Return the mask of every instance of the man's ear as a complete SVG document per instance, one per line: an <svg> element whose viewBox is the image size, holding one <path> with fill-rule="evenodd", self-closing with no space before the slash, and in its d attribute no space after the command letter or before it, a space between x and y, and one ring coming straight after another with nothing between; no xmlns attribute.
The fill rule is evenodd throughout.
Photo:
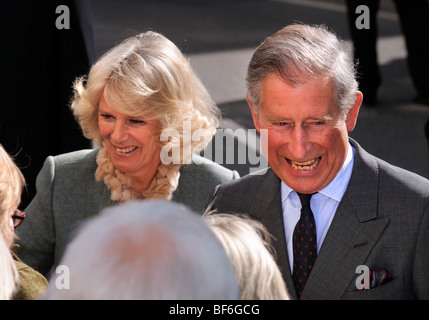
<svg viewBox="0 0 429 320"><path fill-rule="evenodd" d="M259 118L255 111L254 107L249 98L247 94L246 97L246 99L251 111L252 116L254 125L257 131L260 132L260 129Z"/></svg>
<svg viewBox="0 0 429 320"><path fill-rule="evenodd" d="M356 99L354 105L349 109L345 123L346 122L347 131L350 132L354 129L357 122L357 119L360 107L363 99L363 95L361 91L357 91L356 95Z"/></svg>

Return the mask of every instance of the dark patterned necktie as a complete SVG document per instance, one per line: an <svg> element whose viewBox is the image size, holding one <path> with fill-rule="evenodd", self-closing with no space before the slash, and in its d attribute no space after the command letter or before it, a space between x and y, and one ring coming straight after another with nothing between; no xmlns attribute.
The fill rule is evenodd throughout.
<svg viewBox="0 0 429 320"><path fill-rule="evenodd" d="M293 235L293 255L294 259L293 272L293 278L298 296L300 297L302 293L317 256L317 236L314 216L310 207L310 201L312 194L302 194L298 193L302 205L300 218L295 227Z"/></svg>

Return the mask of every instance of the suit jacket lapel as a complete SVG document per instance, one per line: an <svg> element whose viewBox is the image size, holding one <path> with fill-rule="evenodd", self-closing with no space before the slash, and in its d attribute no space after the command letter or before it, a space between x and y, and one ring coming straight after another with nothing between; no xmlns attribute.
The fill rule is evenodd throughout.
<svg viewBox="0 0 429 320"><path fill-rule="evenodd" d="M251 206L250 215L263 223L273 237L272 244L275 251L275 258L282 274L291 298L296 299L297 297L290 269L286 244L283 219L283 212L281 202L280 180L270 168L269 168L265 176L265 178L260 188L255 194Z"/></svg>
<svg viewBox="0 0 429 320"><path fill-rule="evenodd" d="M338 208L308 281L301 298L306 299L340 299L356 277L356 268L365 263L366 258L379 238L388 222L388 219L377 219L378 175L378 167L375 159L364 151L357 143L350 139L356 151L352 176L345 194Z"/></svg>
<svg viewBox="0 0 429 320"><path fill-rule="evenodd" d="M380 236L388 222L388 219L377 219L360 222L356 217L356 213L349 199L345 196L342 201L326 237L302 295L301 299L340 299L356 277L356 268L360 265L365 264L365 260Z"/></svg>

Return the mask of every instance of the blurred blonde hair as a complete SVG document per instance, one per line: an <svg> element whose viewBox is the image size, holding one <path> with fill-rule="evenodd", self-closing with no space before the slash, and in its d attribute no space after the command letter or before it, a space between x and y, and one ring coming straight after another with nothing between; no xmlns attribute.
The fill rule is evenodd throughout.
<svg viewBox="0 0 429 320"><path fill-rule="evenodd" d="M25 185L25 180L23 175L9 154L8 154L0 143L0 226L3 233L15 209L19 206L23 189Z"/></svg>
<svg viewBox="0 0 429 320"><path fill-rule="evenodd" d="M103 55L90 70L87 80L83 77L76 80L74 87L74 98L71 104L71 108L82 129L84 135L93 142L93 147L103 147L103 139L98 126L98 105L102 94L110 108L118 112L148 120L158 120L160 124L159 132L154 132L153 142L159 144L160 149L168 143L171 148L181 148L178 150L190 150L194 153L199 152L205 148L215 133L220 119L220 111L201 82L193 71L188 61L177 47L169 40L159 33L150 31L127 39ZM181 152L181 159L168 164L162 162L149 190L145 193L145 197L161 197L168 198L175 189L181 163L191 163L190 155ZM202 129L204 141L183 138L185 121L191 124L191 136L197 130ZM165 129L178 134L169 136L168 141L161 141L160 136Z"/></svg>
<svg viewBox="0 0 429 320"><path fill-rule="evenodd" d="M220 241L223 245L234 266L236 275L240 286L241 295L240 299L245 300L288 300L289 298L285 284L280 271L273 257L270 244L270 235L264 226L260 223L243 215L217 213L211 212L206 212L203 216L206 221Z"/></svg>
<svg viewBox="0 0 429 320"><path fill-rule="evenodd" d="M13 213L20 203L21 195L25 182L23 175L10 156L0 144L0 225L1 229L0 242L0 300L7 300L11 298L19 283L18 272L6 240L5 228L10 228L10 220Z"/></svg>
<svg viewBox="0 0 429 320"><path fill-rule="evenodd" d="M10 251L3 236L0 234L0 300L9 300L11 299L19 284L19 277L17 269L14 261Z"/></svg>

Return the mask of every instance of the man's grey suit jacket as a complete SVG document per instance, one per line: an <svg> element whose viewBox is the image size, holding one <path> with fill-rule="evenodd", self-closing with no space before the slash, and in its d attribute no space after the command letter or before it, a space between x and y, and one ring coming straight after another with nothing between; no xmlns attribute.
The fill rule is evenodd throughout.
<svg viewBox="0 0 429 320"><path fill-rule="evenodd" d="M79 226L89 218L95 216L105 208L119 203L110 199L111 193L103 181L96 181L95 174L97 167L96 158L99 150L83 150L47 158L44 165L37 178L37 194L25 211L26 219L17 231L18 238L17 243L20 247L17 252L22 261L45 275L54 267L58 265L68 244ZM201 164L186 164L181 167L178 187L173 194L173 201L182 203L195 212L202 214L216 185L239 177L238 173L225 168L213 162L195 155L194 160Z"/></svg>
<svg viewBox="0 0 429 320"><path fill-rule="evenodd" d="M346 193L341 201L302 295L300 299L429 299L429 180L405 170L393 166L367 153L351 138L350 143L356 148L353 172ZM269 167L262 175L246 175L240 179L227 182L218 187L211 201L211 208L221 212L246 214L263 223L274 238L273 244L276 254L276 258L291 297L297 299L289 266L283 222L280 188L280 180ZM375 288L357 291L356 280L360 273L356 273L356 268L362 264L373 270L384 268L392 275L392 281Z"/></svg>

